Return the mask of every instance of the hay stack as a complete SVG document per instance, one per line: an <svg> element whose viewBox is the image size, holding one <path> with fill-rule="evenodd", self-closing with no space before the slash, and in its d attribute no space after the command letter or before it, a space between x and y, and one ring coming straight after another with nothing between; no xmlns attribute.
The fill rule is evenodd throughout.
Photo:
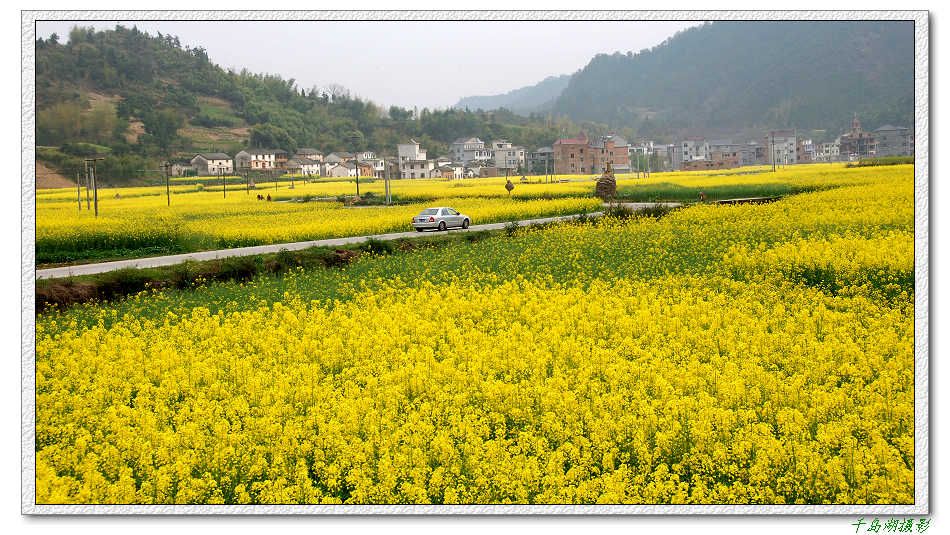
<svg viewBox="0 0 950 535"><path fill-rule="evenodd" d="M606 202L616 196L616 180L610 163L608 162L605 170L601 177L597 181L595 191L595 195Z"/></svg>

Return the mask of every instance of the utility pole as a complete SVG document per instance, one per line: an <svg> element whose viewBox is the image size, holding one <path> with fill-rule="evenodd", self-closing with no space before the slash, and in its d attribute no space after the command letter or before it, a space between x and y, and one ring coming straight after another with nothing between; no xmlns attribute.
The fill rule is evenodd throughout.
<svg viewBox="0 0 950 535"><path fill-rule="evenodd" d="M773 169L772 170L774 173L776 170L775 153L774 138L774 134L770 134L770 143L771 157Z"/></svg>
<svg viewBox="0 0 950 535"><path fill-rule="evenodd" d="M167 161L163 161L161 165L163 175L165 179L166 185L166 190L167 206L170 207L170 194L169 173L168 171L169 165Z"/></svg>
<svg viewBox="0 0 950 535"><path fill-rule="evenodd" d="M386 160L383 156L384 170L385 182L386 202L387 206L391 204L391 196L390 173L390 167Z"/></svg>
<svg viewBox="0 0 950 535"><path fill-rule="evenodd" d="M94 211L96 218L98 215L98 209L97 180L96 173L97 169L96 165L97 161L104 160L104 157L93 157L95 158L85 159L88 169L88 162L92 162L93 166L92 171L93 199L94 205Z"/></svg>
<svg viewBox="0 0 950 535"><path fill-rule="evenodd" d="M358 200L360 194L359 191L359 177L360 173L359 166L359 157L358 153L354 153L354 157L356 173L356 196Z"/></svg>
<svg viewBox="0 0 950 535"><path fill-rule="evenodd" d="M84 167L86 183L86 189L87 211L91 209L91 201L90 197L91 183L91 176L89 170L88 161L84 161Z"/></svg>

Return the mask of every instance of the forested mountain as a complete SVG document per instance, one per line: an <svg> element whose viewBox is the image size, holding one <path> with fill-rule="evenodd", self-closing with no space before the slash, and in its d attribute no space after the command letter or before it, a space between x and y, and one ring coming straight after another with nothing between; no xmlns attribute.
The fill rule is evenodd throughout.
<svg viewBox="0 0 950 535"><path fill-rule="evenodd" d="M223 151L233 154L245 146L280 148L292 153L299 147L313 147L326 152L372 149L380 154L392 154L397 144L413 137L434 156L447 153L451 142L460 136L477 136L485 140L504 138L530 149L552 144L560 135L608 133L608 126L551 117L522 117L504 109L486 112L454 109L413 111L393 106L385 111L371 102L353 96L342 86L299 88L294 80L274 75L225 70L212 62L203 48L183 47L177 37L159 34L154 37L137 29L118 26L113 30L101 31L78 27L72 30L65 45L57 35L36 41L36 71L37 137L38 157L72 177L84 153L109 154L99 173L105 179L129 179L142 169L155 169L160 159L189 157L200 151Z"/></svg>
<svg viewBox="0 0 950 535"><path fill-rule="evenodd" d="M887 123L912 127L914 106L913 78L914 72L913 23L897 21L879 22L810 21L792 22L727 22L709 23L682 31L658 46L632 54L597 55L586 67L574 74L552 108L555 113L563 113L575 120L588 120L633 127L641 134L700 128L724 128L750 126L842 130L857 111L865 127L873 128Z"/></svg>
<svg viewBox="0 0 950 535"><path fill-rule="evenodd" d="M460 109L481 110L489 110L504 108L519 114L526 115L533 113L542 113L548 111L555 100L567 86L571 75L562 75L560 76L549 76L537 84L513 90L501 95L483 96L471 96L460 99L454 107Z"/></svg>

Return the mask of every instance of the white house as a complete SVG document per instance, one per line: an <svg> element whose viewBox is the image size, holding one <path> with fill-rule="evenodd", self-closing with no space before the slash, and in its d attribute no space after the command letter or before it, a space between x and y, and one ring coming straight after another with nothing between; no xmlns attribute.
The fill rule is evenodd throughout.
<svg viewBox="0 0 950 535"><path fill-rule="evenodd" d="M397 150L399 162L399 166L400 178L406 179L423 178L429 178L431 170L434 168L434 164L426 159L426 151L420 149L420 143L411 138L408 143L397 145Z"/></svg>
<svg viewBox="0 0 950 535"><path fill-rule="evenodd" d="M199 153L191 160L191 164L197 171L199 175L229 174L234 170L232 158L227 154L223 153Z"/></svg>
<svg viewBox="0 0 950 535"><path fill-rule="evenodd" d="M294 157L296 158L289 159L287 163L287 169L300 174L307 175L313 175L320 176L320 163L311 159L303 157Z"/></svg>
<svg viewBox="0 0 950 535"><path fill-rule="evenodd" d="M250 148L239 152L235 157L235 161L238 169L273 169L277 167L277 156L278 152L285 152L271 149Z"/></svg>
<svg viewBox="0 0 950 535"><path fill-rule="evenodd" d="M459 161L466 163L474 160L485 159L493 158L492 150L486 147L484 142L476 137L463 137L455 140L451 146L455 161Z"/></svg>
<svg viewBox="0 0 950 535"><path fill-rule="evenodd" d="M506 140L501 140L492 142L492 151L494 155L494 166L499 169L516 169L524 166L525 160L525 152L524 147L514 146Z"/></svg>

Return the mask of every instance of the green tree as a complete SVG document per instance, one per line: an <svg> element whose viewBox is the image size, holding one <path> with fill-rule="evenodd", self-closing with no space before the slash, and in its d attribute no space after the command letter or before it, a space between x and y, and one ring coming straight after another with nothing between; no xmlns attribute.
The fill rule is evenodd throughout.
<svg viewBox="0 0 950 535"><path fill-rule="evenodd" d="M266 123L253 126L250 131L250 146L261 148L283 149L292 154L296 152L298 145L296 141L285 129L270 123Z"/></svg>
<svg viewBox="0 0 950 535"><path fill-rule="evenodd" d="M171 145L177 138L177 131L184 125L184 117L179 113L173 110L167 109L148 112L143 116L144 127L146 131L155 141L163 155L168 155Z"/></svg>

